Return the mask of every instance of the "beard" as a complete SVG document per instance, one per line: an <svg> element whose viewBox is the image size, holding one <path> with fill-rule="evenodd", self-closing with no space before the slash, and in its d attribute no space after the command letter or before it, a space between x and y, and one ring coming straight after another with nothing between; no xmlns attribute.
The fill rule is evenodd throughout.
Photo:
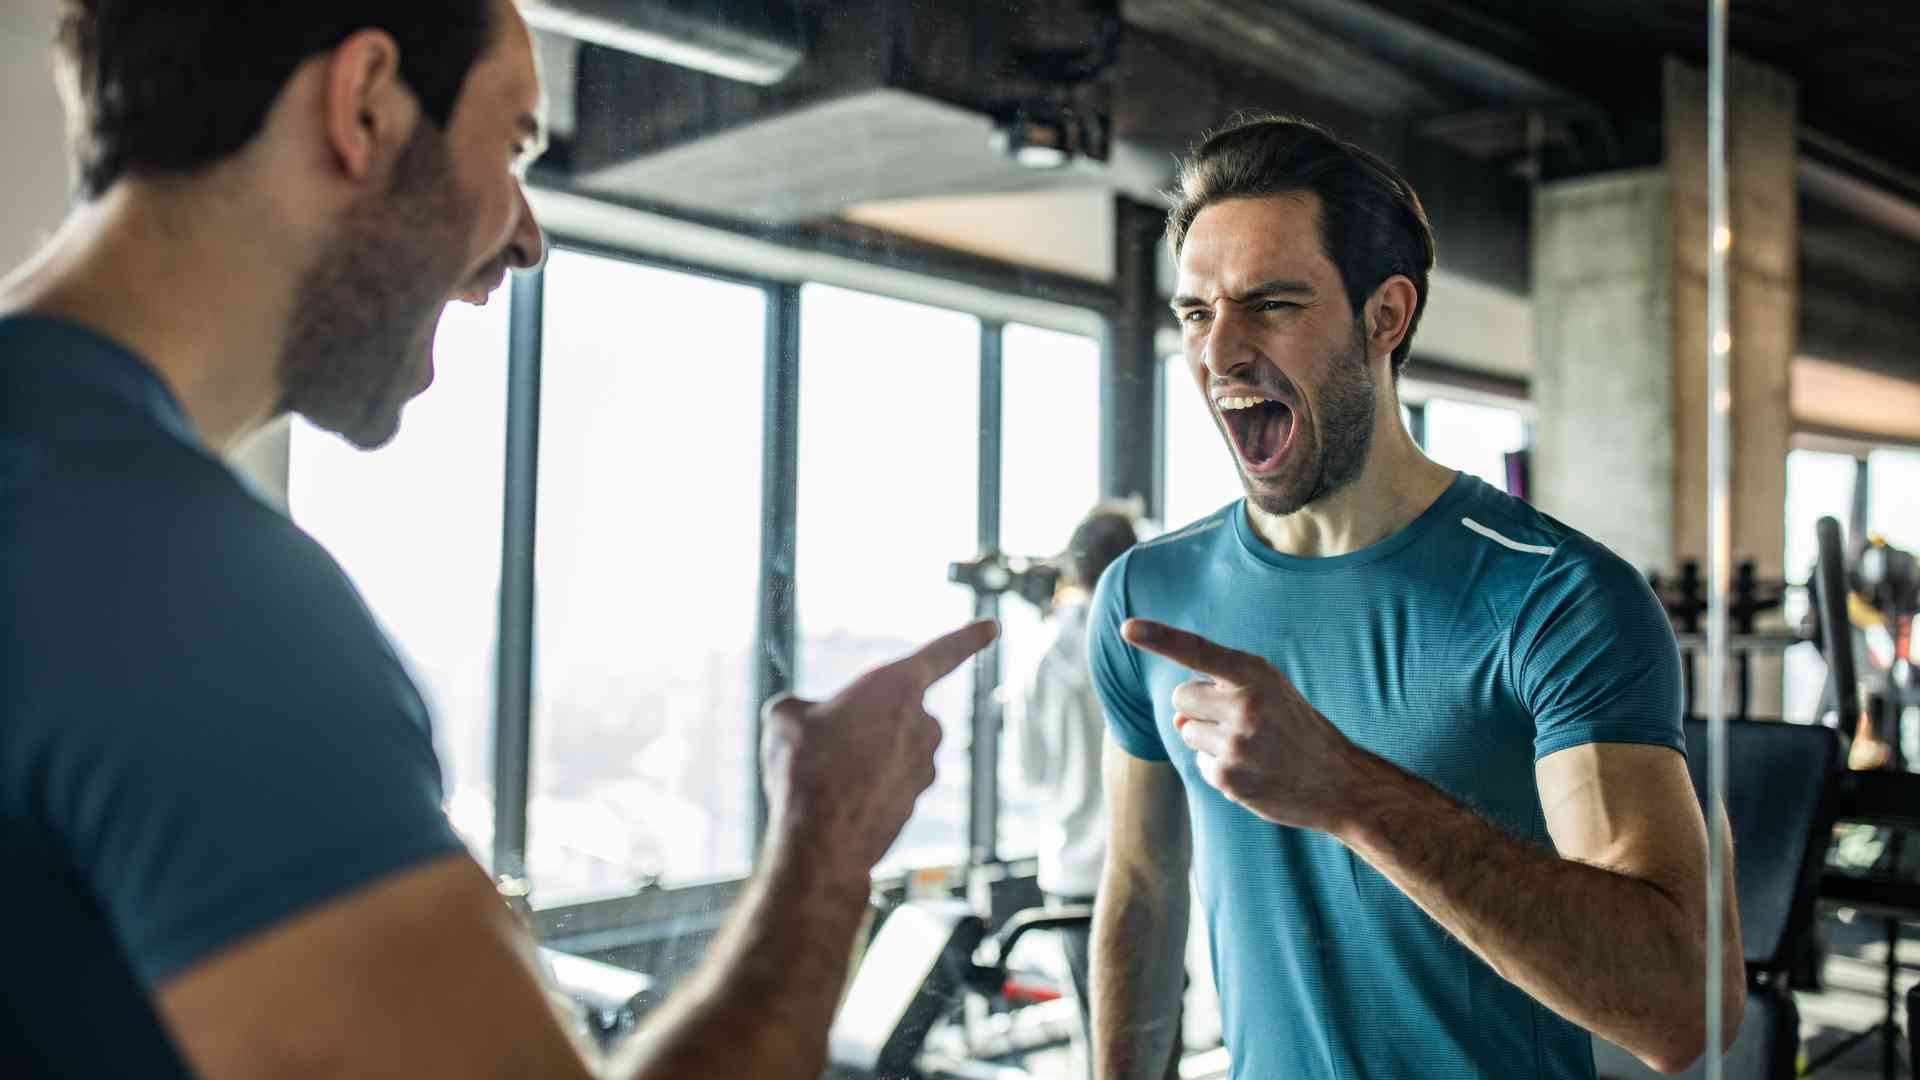
<svg viewBox="0 0 1920 1080"><path fill-rule="evenodd" d="M442 133L423 121L397 159L393 179L386 196L367 200L347 213L330 244L299 282L289 334L278 364L281 389L280 412L293 411L362 449L378 449L397 434L402 406L414 395L449 288L459 275L466 220L451 180L451 162Z"/></svg>
<svg viewBox="0 0 1920 1080"><path fill-rule="evenodd" d="M1314 423L1310 443L1300 446L1301 467L1275 479L1277 486L1247 476L1236 452L1232 450L1250 501L1265 513L1275 516L1288 516L1346 487L1361 476L1369 456L1376 415L1376 382L1364 350L1364 324L1356 320L1351 347L1332 364L1314 403Z"/></svg>

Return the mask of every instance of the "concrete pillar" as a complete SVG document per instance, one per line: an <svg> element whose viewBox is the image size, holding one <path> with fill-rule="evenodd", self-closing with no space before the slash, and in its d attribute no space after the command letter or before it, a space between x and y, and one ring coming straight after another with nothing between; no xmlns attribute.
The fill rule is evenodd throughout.
<svg viewBox="0 0 1920 1080"><path fill-rule="evenodd" d="M1666 161L1656 168L1540 184L1535 193L1532 255L1537 358L1532 390L1538 411L1533 477L1541 509L1596 537L1640 568L1670 571L1707 555L1706 92L1704 73L1671 59L1664 70ZM1732 511L1734 558L1754 560L1763 579L1782 576L1786 454L1790 441L1789 378L1795 348L1797 236L1794 84L1774 70L1734 57L1728 68L1728 147L1733 241L1730 285L1733 332ZM1778 664L1757 664L1752 680L1756 715L1778 712Z"/></svg>
<svg viewBox="0 0 1920 1080"><path fill-rule="evenodd" d="M1102 498L1141 498L1146 516L1157 519L1163 510L1155 469L1157 399L1160 368L1155 344L1156 330L1166 322L1164 303L1158 294L1156 269L1165 219L1164 210L1118 196L1115 202L1115 245L1114 282L1119 301L1118 309L1106 320L1102 342L1101 404L1104 417L1100 459L1100 481Z"/></svg>
<svg viewBox="0 0 1920 1080"><path fill-rule="evenodd" d="M1536 505L1600 540L1642 570L1674 566L1674 421L1672 362L1670 184L1665 169L1646 169L1539 185L1535 194L1532 247L1536 361L1531 387L1536 409L1536 438L1532 466Z"/></svg>
<svg viewBox="0 0 1920 1080"><path fill-rule="evenodd" d="M1796 191L1795 88L1791 80L1771 69L1735 58L1728 68L1728 169L1733 247L1729 266L1732 332L1732 531L1735 559L1754 558L1761 577L1780 577L1784 553L1785 462L1791 436L1789 377L1796 344L1798 223ZM1674 495L1676 549L1682 558L1704 558L1707 550L1706 399L1708 350L1706 312L1708 214L1706 172L1705 74L1670 58L1666 68L1667 169L1672 177L1674 396L1676 410Z"/></svg>

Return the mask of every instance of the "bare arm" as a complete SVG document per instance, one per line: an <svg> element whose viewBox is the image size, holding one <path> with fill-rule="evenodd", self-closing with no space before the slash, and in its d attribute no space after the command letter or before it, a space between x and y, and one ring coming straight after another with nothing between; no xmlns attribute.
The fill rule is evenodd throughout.
<svg viewBox="0 0 1920 1080"><path fill-rule="evenodd" d="M899 662L864 675L831 701L818 705L789 698L769 704L762 755L772 822L763 864L690 988L675 997L611 1062L589 1062L558 1024L534 970L532 941L470 859L452 855L384 879L220 951L155 988L162 1021L197 1074L210 1080L267 1075L293 1077L609 1077L674 1080L743 1076L816 1080L825 1064L827 1030L846 972L852 938L864 909L870 873L931 781L939 730L921 704L926 689L991 640L990 624L974 624Z"/></svg>
<svg viewBox="0 0 1920 1080"><path fill-rule="evenodd" d="M1097 902L1092 934L1091 992L1095 1075L1100 1080L1160 1080L1175 1052L1189 905L1190 839L1185 791L1172 765L1135 758L1108 741L1104 753L1104 785L1109 823L1108 853Z"/></svg>
<svg viewBox="0 0 1920 1080"><path fill-rule="evenodd" d="M1705 916L1706 832L1682 757L1663 747L1597 743L1562 751L1537 763L1536 779L1558 854L1517 841L1419 779L1369 755L1360 775L1367 805L1337 835L1503 976L1554 1011L1620 1045L1660 1072L1680 1072L1705 1049ZM1744 967L1729 879L1723 1018L1729 1039L1738 1026L1746 999Z"/></svg>

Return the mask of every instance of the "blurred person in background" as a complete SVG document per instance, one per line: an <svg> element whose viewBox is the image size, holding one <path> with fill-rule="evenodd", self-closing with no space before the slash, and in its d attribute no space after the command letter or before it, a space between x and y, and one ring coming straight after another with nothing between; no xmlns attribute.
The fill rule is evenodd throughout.
<svg viewBox="0 0 1920 1080"><path fill-rule="evenodd" d="M1052 635L1009 712L1009 738L1017 779L1034 800L1039 827L1038 884L1050 908L1094 901L1105 857L1107 824L1103 806L1102 761L1105 721L1088 672L1087 640L1088 606L1101 573L1138 540L1135 510L1121 504L1101 504L1078 524L1065 551L1054 561L1061 574L1049 623ZM1088 1010L1088 927L1058 931L1079 1019L1075 1043L1078 1073L1090 1073Z"/></svg>

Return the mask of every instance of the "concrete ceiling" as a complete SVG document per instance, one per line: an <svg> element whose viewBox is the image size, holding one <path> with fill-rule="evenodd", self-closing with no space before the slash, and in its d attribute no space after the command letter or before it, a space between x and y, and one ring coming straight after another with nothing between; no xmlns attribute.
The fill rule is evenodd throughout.
<svg viewBox="0 0 1920 1080"><path fill-rule="evenodd" d="M1664 55L1702 52L1705 5L1696 0L1227 0L786 0L804 31L806 60L776 86L752 86L589 45L573 58L573 126L550 160L578 190L781 227L846 220L1097 281L1098 256L1061 256L1048 228L970 240L951 214L1025 192L1062 192L1062 208L1117 194L1151 202L1171 182L1173 161L1200 133L1241 109L1290 112L1314 118L1393 161L1421 193L1441 241L1442 267L1466 281L1526 294L1532 182L1658 163L1663 152L1659 70ZM1920 266L1920 130L1896 104L1920 99L1920 2L1875 0L1833 5L1787 0L1744 0L1734 6L1733 45L1798 79L1802 113L1802 337L1823 356L1912 378L1920 369L1920 312L1913 311ZM989 131L1019 103L1040 98L1104 123L1097 152L1056 174L1021 169L989 145ZM1031 220L1038 200L1013 217Z"/></svg>

